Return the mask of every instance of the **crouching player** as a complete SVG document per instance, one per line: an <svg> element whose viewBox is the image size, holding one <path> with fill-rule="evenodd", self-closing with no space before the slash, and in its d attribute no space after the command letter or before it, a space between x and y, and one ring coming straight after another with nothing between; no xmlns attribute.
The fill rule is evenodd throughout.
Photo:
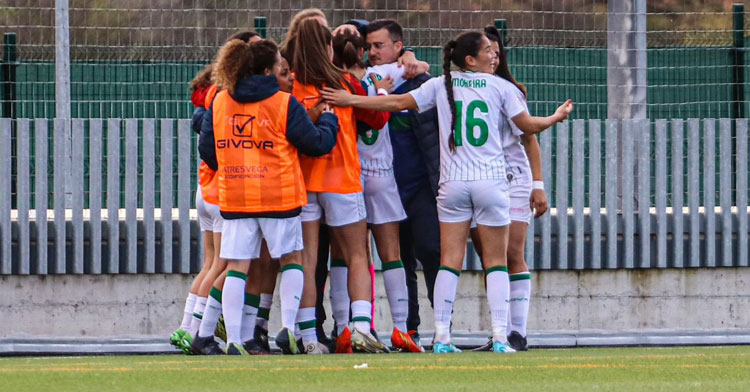
<svg viewBox="0 0 750 392"><path fill-rule="evenodd" d="M219 175L219 207L224 220L221 257L228 261L228 269L222 292L222 306L227 332L227 355L247 355L242 343L241 334L246 281L251 261L259 258L262 240L266 240L271 258L280 259L282 273L280 287L282 328L276 338L277 345L287 354L299 353L293 334L294 325L303 287L303 275L299 252L303 246L300 210L308 202L298 158L300 152L313 156L325 155L334 147L338 131L338 119L328 107L320 117L317 125L313 124L298 101L288 93L280 91L276 76L282 61L277 46L272 41L261 41L250 44L236 40L226 44L220 51L213 79L220 90L207 112L202 126L199 147L200 157Z"/></svg>

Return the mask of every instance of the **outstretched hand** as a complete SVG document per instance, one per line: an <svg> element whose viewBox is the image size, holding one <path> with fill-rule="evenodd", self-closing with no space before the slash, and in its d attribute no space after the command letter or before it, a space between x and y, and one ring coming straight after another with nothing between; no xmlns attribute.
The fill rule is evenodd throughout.
<svg viewBox="0 0 750 392"><path fill-rule="evenodd" d="M352 105L352 94L345 90L341 89L339 90L328 87L325 87L321 92L322 98L327 102L334 106L344 107Z"/></svg>
<svg viewBox="0 0 750 392"><path fill-rule="evenodd" d="M573 103L571 99L568 99L566 102L559 106L555 112L555 116L557 116L558 120L558 122L562 122L563 120L567 119L573 110Z"/></svg>

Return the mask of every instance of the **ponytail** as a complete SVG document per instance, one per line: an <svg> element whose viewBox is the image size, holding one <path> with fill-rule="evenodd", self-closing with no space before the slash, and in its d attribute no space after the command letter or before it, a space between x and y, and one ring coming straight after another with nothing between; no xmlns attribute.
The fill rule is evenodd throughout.
<svg viewBox="0 0 750 392"><path fill-rule="evenodd" d="M218 54L212 77L216 84L219 91L225 89L233 94L237 83L240 79L248 74L252 63L252 53L249 44L240 40L231 40L222 47Z"/></svg>
<svg viewBox="0 0 750 392"><path fill-rule="evenodd" d="M455 152L456 146L455 138L456 108L452 84L451 72L451 62L453 59L453 50L456 46L456 41L452 40L443 47L443 72L448 103L451 115L450 128L450 136L448 141L449 147L451 152Z"/></svg>
<svg viewBox="0 0 750 392"><path fill-rule="evenodd" d="M334 55L333 60L333 64L340 68L344 68L348 69L357 66L360 68L365 68L364 63L360 57L360 50L364 49L364 41L361 37L356 35L349 31L345 31L333 37L332 44Z"/></svg>

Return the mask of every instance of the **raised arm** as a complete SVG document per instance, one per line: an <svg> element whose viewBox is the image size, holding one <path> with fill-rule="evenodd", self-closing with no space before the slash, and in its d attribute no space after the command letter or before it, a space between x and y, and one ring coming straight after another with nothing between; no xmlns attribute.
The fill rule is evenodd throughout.
<svg viewBox="0 0 750 392"><path fill-rule="evenodd" d="M322 96L325 100L333 105L342 107L353 106L360 108L392 112L398 112L404 110L414 110L418 109L417 104L411 94L400 94L385 96L378 96L374 97L366 96L353 95L344 90L338 90L330 88L324 88L322 91Z"/></svg>
<svg viewBox="0 0 750 392"><path fill-rule="evenodd" d="M528 134L534 134L542 132L551 126L568 118L573 109L573 105L572 100L568 99L565 103L558 107L553 115L545 117L537 117L529 115L529 113L524 111L511 119L519 129Z"/></svg>

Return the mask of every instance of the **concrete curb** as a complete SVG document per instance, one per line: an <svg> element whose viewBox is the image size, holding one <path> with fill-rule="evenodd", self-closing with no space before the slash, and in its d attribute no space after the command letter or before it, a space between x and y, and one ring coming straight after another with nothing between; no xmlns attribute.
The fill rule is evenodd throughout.
<svg viewBox="0 0 750 392"><path fill-rule="evenodd" d="M547 333L529 334L528 339L530 347L535 348L609 347L616 346L686 346L709 345L750 345L750 330L746 331L702 332L666 332L632 333L552 334ZM0 338L0 356L70 355L132 354L177 354L181 353L168 343L167 338L123 339L72 339L50 338ZM454 343L461 348L472 348L483 344L489 339L486 335L454 333L453 338ZM432 338L432 333L426 333L421 336L424 344L428 345ZM389 338L385 338L383 343L390 344ZM271 349L277 349L273 341Z"/></svg>

